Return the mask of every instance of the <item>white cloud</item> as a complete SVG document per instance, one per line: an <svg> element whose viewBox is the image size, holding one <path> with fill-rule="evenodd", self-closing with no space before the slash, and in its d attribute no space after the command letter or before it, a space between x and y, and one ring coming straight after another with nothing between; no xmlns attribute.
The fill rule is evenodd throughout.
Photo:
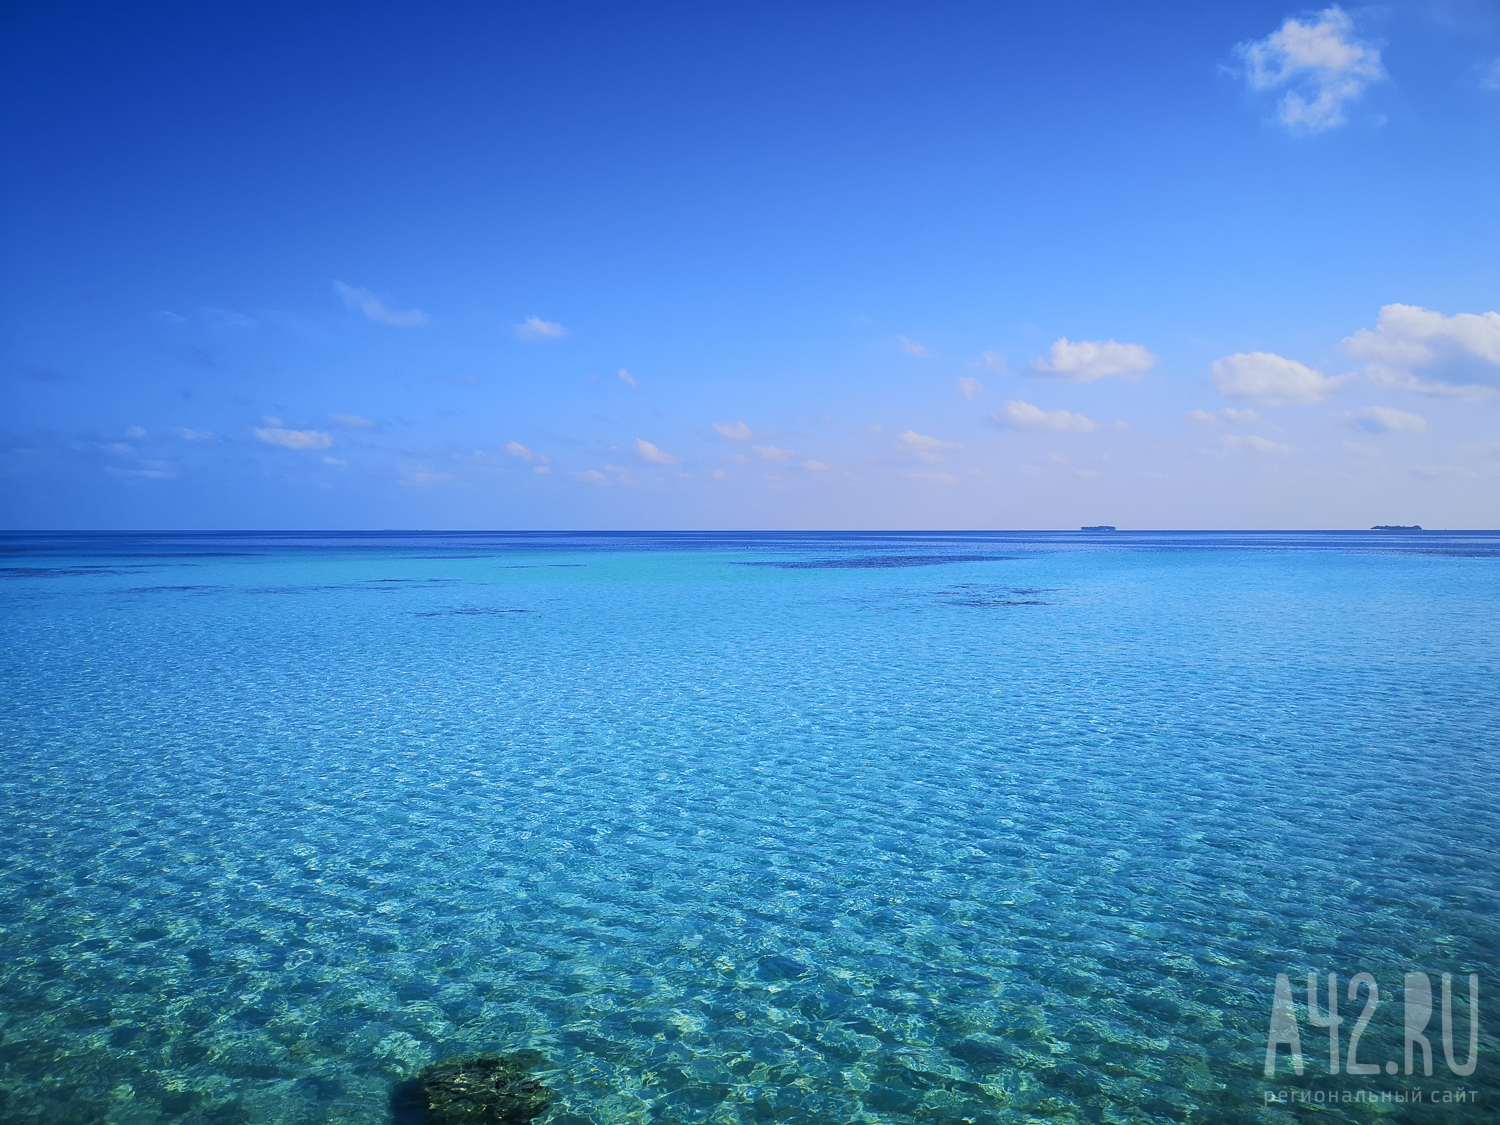
<svg viewBox="0 0 1500 1125"><path fill-rule="evenodd" d="M750 447L755 454L763 460L772 461L786 461L795 457L795 451L790 449L782 448L772 445L754 445Z"/></svg>
<svg viewBox="0 0 1500 1125"><path fill-rule="evenodd" d="M645 461L665 465L676 464L679 458L663 451L655 445L642 439L636 439L635 448L639 456Z"/></svg>
<svg viewBox="0 0 1500 1125"><path fill-rule="evenodd" d="M1460 466L1444 465L1419 465L1412 466L1412 472L1417 475L1429 479L1436 479L1457 477L1462 478L1472 478L1478 476L1474 471Z"/></svg>
<svg viewBox="0 0 1500 1125"><path fill-rule="evenodd" d="M244 329L256 326L256 321L247 315L234 310L230 310L212 306L199 309L198 316L208 327L218 329Z"/></svg>
<svg viewBox="0 0 1500 1125"><path fill-rule="evenodd" d="M547 465L537 465L532 468L532 472L535 474L549 474L553 470Z"/></svg>
<svg viewBox="0 0 1500 1125"><path fill-rule="evenodd" d="M729 423L715 423L711 426L720 436L735 441L748 441L753 437L753 433L746 423L740 422Z"/></svg>
<svg viewBox="0 0 1500 1125"><path fill-rule="evenodd" d="M1500 58L1497 58L1480 81L1481 88L1489 90L1500 90Z"/></svg>
<svg viewBox="0 0 1500 1125"><path fill-rule="evenodd" d="M991 416L996 421L1019 429L1042 429L1059 431L1088 432L1096 428L1097 423L1083 415L1061 409L1047 412L1028 402L1013 400L1006 403L1004 411L993 412Z"/></svg>
<svg viewBox="0 0 1500 1125"><path fill-rule="evenodd" d="M1253 435L1243 436L1224 435L1221 439L1221 444L1225 451L1233 452L1246 450L1262 454L1282 454L1291 452L1291 446L1262 437Z"/></svg>
<svg viewBox="0 0 1500 1125"><path fill-rule="evenodd" d="M898 336L897 338L901 345L904 351L911 355L921 357L926 357L929 353L927 348L921 344L905 336Z"/></svg>
<svg viewBox="0 0 1500 1125"><path fill-rule="evenodd" d="M806 470L814 472L823 472L828 471L829 466L821 461L811 459L801 462L801 467Z"/></svg>
<svg viewBox="0 0 1500 1125"><path fill-rule="evenodd" d="M426 313L415 309L399 311L390 308L368 290L347 285L335 279L333 285L347 307L363 312L369 318L390 326L401 327L419 327L429 325L430 319Z"/></svg>
<svg viewBox="0 0 1500 1125"><path fill-rule="evenodd" d="M1387 407L1372 406L1345 415L1346 420L1370 432L1393 432L1398 431L1425 432L1428 423L1423 417L1417 414Z"/></svg>
<svg viewBox="0 0 1500 1125"><path fill-rule="evenodd" d="M277 427L254 428L254 435L264 443L296 450L317 449L328 448L332 443L331 434L314 430L296 430Z"/></svg>
<svg viewBox="0 0 1500 1125"><path fill-rule="evenodd" d="M1450 316L1418 306L1391 304L1381 307L1375 330L1362 329L1341 342L1345 351L1366 363L1366 372L1375 383L1389 388L1477 401L1495 394L1493 386L1424 380L1414 373L1417 369L1435 366L1493 379L1500 376L1500 312L1462 313Z"/></svg>
<svg viewBox="0 0 1500 1125"><path fill-rule="evenodd" d="M193 442L208 442L218 440L218 435L210 431L201 431L184 428L176 428L173 432L181 439Z"/></svg>
<svg viewBox="0 0 1500 1125"><path fill-rule="evenodd" d="M1250 408L1241 409L1229 407L1216 411L1208 411L1200 409L1192 410L1185 415L1185 421L1202 425L1216 425L1222 423L1242 424L1257 421L1260 417L1258 412Z"/></svg>
<svg viewBox="0 0 1500 1125"><path fill-rule="evenodd" d="M596 470L589 470L581 472L576 472L572 474L575 479L583 482L595 484L608 484L609 480L604 474Z"/></svg>
<svg viewBox="0 0 1500 1125"><path fill-rule="evenodd" d="M1267 352L1235 353L1213 362L1212 371L1216 388L1227 397L1253 400L1269 406L1280 406L1288 403L1307 404L1318 402L1346 381L1349 376L1329 377L1296 361Z"/></svg>
<svg viewBox="0 0 1500 1125"><path fill-rule="evenodd" d="M125 430L125 437L131 439L138 439L146 436L147 431L140 426L132 425Z"/></svg>
<svg viewBox="0 0 1500 1125"><path fill-rule="evenodd" d="M1262 40L1239 44L1235 49L1244 64L1244 75L1252 91L1285 90L1279 104L1281 122L1294 131L1319 132L1344 123L1344 104L1360 95L1369 84L1385 77L1378 48L1355 40L1352 21L1343 10L1335 6L1320 12L1312 23L1288 17L1280 28Z"/></svg>
<svg viewBox="0 0 1500 1125"><path fill-rule="evenodd" d="M956 483L955 479L952 475L942 472L934 472L914 471L902 474L908 479L921 483L948 485Z"/></svg>
<svg viewBox="0 0 1500 1125"><path fill-rule="evenodd" d="M377 429L377 423L370 419L358 415L339 413L333 413L328 416L331 423L344 428L353 429Z"/></svg>
<svg viewBox="0 0 1500 1125"><path fill-rule="evenodd" d="M914 454L922 460L932 463L938 463L945 459L943 454L947 451L964 449L963 443L942 440L935 437L909 430L899 434L894 443L897 448Z"/></svg>
<svg viewBox="0 0 1500 1125"><path fill-rule="evenodd" d="M1113 340L1071 342L1063 336L1051 346L1049 359L1034 358L1031 365L1034 370L1063 378L1073 382L1086 383L1114 375L1138 378L1139 373L1155 365L1158 358L1141 345L1117 342Z"/></svg>
<svg viewBox="0 0 1500 1125"><path fill-rule="evenodd" d="M536 453L517 441L512 440L507 443L505 449L508 454L527 462L538 461L543 465L548 464L550 459L545 455Z"/></svg>
<svg viewBox="0 0 1500 1125"><path fill-rule="evenodd" d="M437 472L428 470L424 468L416 468L403 472L403 482L423 485L444 483L454 479L452 474L445 472Z"/></svg>
<svg viewBox="0 0 1500 1125"><path fill-rule="evenodd" d="M633 389L638 389L639 385L637 380L624 368L620 368L617 374L619 379L624 382Z"/></svg>
<svg viewBox="0 0 1500 1125"><path fill-rule="evenodd" d="M1008 370L1008 365L1004 356L996 351L988 350L982 354L982 360L985 365L1005 374Z"/></svg>
<svg viewBox="0 0 1500 1125"><path fill-rule="evenodd" d="M726 479L727 474L721 469L713 469L710 475L715 479L721 480Z"/></svg>
<svg viewBox="0 0 1500 1125"><path fill-rule="evenodd" d="M960 389L967 400L972 401L982 395L986 395L990 393L978 378L963 376L958 379Z"/></svg>
<svg viewBox="0 0 1500 1125"><path fill-rule="evenodd" d="M106 466L106 472L115 477L127 479L168 479L175 477L175 473L162 462L146 462L148 468L132 469L124 469L111 466Z"/></svg>
<svg viewBox="0 0 1500 1125"><path fill-rule="evenodd" d="M517 338L524 341L558 339L568 334L567 330L558 323L547 321L535 316L530 316L522 324L515 326L514 333Z"/></svg>

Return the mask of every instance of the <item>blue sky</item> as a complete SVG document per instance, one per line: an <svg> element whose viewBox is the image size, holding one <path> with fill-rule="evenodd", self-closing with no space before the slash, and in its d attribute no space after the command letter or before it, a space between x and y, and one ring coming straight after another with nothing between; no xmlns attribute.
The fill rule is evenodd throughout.
<svg viewBox="0 0 1500 1125"><path fill-rule="evenodd" d="M4 236L0 523L18 527L297 528L1045 528L1104 522L1133 527L1496 527L1500 505L1500 5L1462 2L1302 9L1279 4L256 4L11 4L3 17Z"/></svg>

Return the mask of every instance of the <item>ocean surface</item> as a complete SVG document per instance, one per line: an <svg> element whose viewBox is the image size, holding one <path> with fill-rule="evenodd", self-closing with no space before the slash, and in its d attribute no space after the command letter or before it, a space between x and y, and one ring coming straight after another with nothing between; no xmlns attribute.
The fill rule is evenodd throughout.
<svg viewBox="0 0 1500 1125"><path fill-rule="evenodd" d="M6 534L0 537L0 1115L5 1125L409 1122L391 1091L429 1063L467 1052L533 1050L553 1100L543 1125L595 1123L1494 1122L1500 1119L1500 533L392 534ZM1349 980L1368 972L1380 997L1356 1049L1378 1074L1328 1074L1328 1030L1311 1025L1305 1007L1307 973L1337 973L1344 1053L1371 990ZM1434 1075L1384 1072L1403 1061L1403 974L1429 974ZM1263 1072L1277 974L1289 976L1306 1067L1299 1078L1283 1045L1273 1078ZM1439 981L1451 973L1455 1062L1469 1055L1469 973L1480 988L1477 1069L1455 1075L1441 1046Z"/></svg>

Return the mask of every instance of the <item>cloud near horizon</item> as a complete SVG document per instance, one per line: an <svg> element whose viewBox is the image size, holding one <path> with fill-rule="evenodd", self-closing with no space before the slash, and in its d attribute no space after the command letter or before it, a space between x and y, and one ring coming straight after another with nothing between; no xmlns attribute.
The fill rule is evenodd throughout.
<svg viewBox="0 0 1500 1125"><path fill-rule="evenodd" d="M1375 330L1362 329L1342 341L1343 351L1366 363L1366 375L1380 386L1423 394L1478 401L1495 395L1495 387L1477 383L1459 383L1443 380L1430 381L1415 374L1418 369L1434 367L1500 381L1500 312L1445 314L1414 305L1388 304L1380 309Z"/></svg>
<svg viewBox="0 0 1500 1125"><path fill-rule="evenodd" d="M1379 406L1373 406L1351 412L1345 416L1346 420L1364 430L1378 433L1404 431L1413 432L1424 432L1427 428L1426 419L1417 414L1392 408Z"/></svg>
<svg viewBox="0 0 1500 1125"><path fill-rule="evenodd" d="M664 451L652 443L638 438L634 444L637 453L644 461L666 465L671 465L679 462L679 458Z"/></svg>
<svg viewBox="0 0 1500 1125"><path fill-rule="evenodd" d="M328 448L332 443L331 434L314 430L296 430L273 426L254 428L253 433L260 442L295 450L303 450Z"/></svg>
<svg viewBox="0 0 1500 1125"><path fill-rule="evenodd" d="M943 485L952 485L956 483L956 479L950 474L945 472L925 471L910 471L902 474L905 478L919 483Z"/></svg>
<svg viewBox="0 0 1500 1125"><path fill-rule="evenodd" d="M790 460L796 456L795 450L783 448L772 445L754 445L750 447L755 454L763 460L772 461L783 461Z"/></svg>
<svg viewBox="0 0 1500 1125"><path fill-rule="evenodd" d="M1285 454L1291 452L1291 446L1259 436L1253 435L1242 436L1224 435L1221 439L1221 446L1225 452L1247 451L1262 454Z"/></svg>
<svg viewBox="0 0 1500 1125"><path fill-rule="evenodd" d="M1345 123L1344 105L1362 94L1368 85L1386 78L1378 47L1355 40L1353 21L1341 8L1334 6L1317 13L1316 22L1306 22L1290 17L1265 39L1239 44L1234 50L1243 63L1243 74L1251 90L1261 92L1285 88L1279 103L1280 122L1295 132L1318 133Z"/></svg>
<svg viewBox="0 0 1500 1125"><path fill-rule="evenodd" d="M394 327L424 327L430 323L430 318L426 313L416 309L402 311L390 308L369 290L348 285L335 279L333 285L347 307L358 310L372 320Z"/></svg>
<svg viewBox="0 0 1500 1125"><path fill-rule="evenodd" d="M375 421L358 415L342 413L333 413L328 415L329 421L338 426L349 429L363 429L372 430L378 428Z"/></svg>
<svg viewBox="0 0 1500 1125"><path fill-rule="evenodd" d="M1275 407L1290 404L1312 404L1320 401L1347 381L1349 376L1328 377L1315 369L1271 352L1235 353L1214 361L1211 368L1215 387L1226 397L1244 399Z"/></svg>
<svg viewBox="0 0 1500 1125"><path fill-rule="evenodd" d="M964 443L944 440L909 430L899 434L894 443L897 448L915 455L921 460L931 463L939 463L945 460L945 452L965 449Z"/></svg>
<svg viewBox="0 0 1500 1125"><path fill-rule="evenodd" d="M1095 421L1083 415L1063 409L1045 411L1033 404L1018 400L1007 401L1004 411L993 411L991 417L997 422L1017 429L1046 430L1085 433L1093 430L1098 426Z"/></svg>
<svg viewBox="0 0 1500 1125"><path fill-rule="evenodd" d="M515 327L514 334L518 340L526 341L559 339L567 335L568 331L560 323L550 322L536 316L531 316Z"/></svg>
<svg viewBox="0 0 1500 1125"><path fill-rule="evenodd" d="M550 458L544 454L537 453L519 442L512 440L505 445L505 451L512 456L529 463L535 461L541 463L533 471L539 473L545 473L551 471L545 467L550 463Z"/></svg>
<svg viewBox="0 0 1500 1125"><path fill-rule="evenodd" d="M1113 340L1072 342L1063 336L1052 345L1048 359L1036 358L1031 361L1032 370L1077 383L1087 383L1120 374L1128 379L1138 379L1141 373L1157 364L1157 357L1142 345L1117 342Z"/></svg>
<svg viewBox="0 0 1500 1125"><path fill-rule="evenodd" d="M1186 421L1202 425L1217 425L1223 423L1247 423L1259 420L1260 416L1257 411L1247 408L1243 409L1227 407L1216 411L1208 411L1201 409L1194 409L1184 416Z"/></svg>
<svg viewBox="0 0 1500 1125"><path fill-rule="evenodd" d="M730 423L713 423L712 428L721 436L727 439L740 442L749 441L754 435L748 425L741 421Z"/></svg>

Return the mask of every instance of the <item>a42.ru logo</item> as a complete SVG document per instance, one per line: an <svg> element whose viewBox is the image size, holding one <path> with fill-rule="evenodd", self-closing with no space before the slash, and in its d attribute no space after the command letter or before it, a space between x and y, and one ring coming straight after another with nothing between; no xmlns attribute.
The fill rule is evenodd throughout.
<svg viewBox="0 0 1500 1125"><path fill-rule="evenodd" d="M1327 1029L1330 1074L1375 1075L1383 1069L1379 1063L1358 1061L1360 1042L1381 1001L1378 983L1371 974L1362 972L1349 979L1346 999L1355 1003L1362 990L1365 994L1364 1006L1350 1030L1346 1050L1342 1048L1339 981L1336 973L1327 974L1326 995L1316 972L1307 973L1306 1019L1312 1029ZM1423 1075L1433 1075L1433 1047L1428 1033L1434 1010L1433 988L1427 973L1409 972L1403 977L1404 1073L1411 1076L1419 1051ZM1303 1075L1304 1065L1297 1007L1288 974L1276 975L1263 1072L1267 1078L1275 1075L1280 1047L1288 1047L1293 1073ZM1465 1062L1459 1063L1455 1055L1452 974L1441 974L1440 1037L1445 1062L1452 1073L1463 1078L1472 1074L1477 1066L1479 1031L1479 984L1477 974L1468 974L1468 1041ZM1384 1062L1384 1073L1394 1076L1399 1070L1395 1059Z"/></svg>

